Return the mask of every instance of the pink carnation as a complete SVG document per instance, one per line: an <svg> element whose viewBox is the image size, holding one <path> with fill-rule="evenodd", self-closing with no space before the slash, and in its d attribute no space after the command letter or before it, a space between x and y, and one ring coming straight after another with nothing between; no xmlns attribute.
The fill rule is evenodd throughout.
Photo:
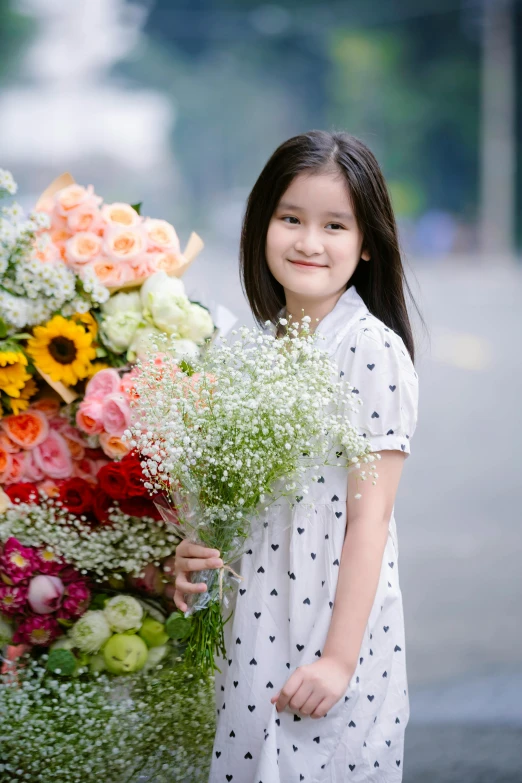
<svg viewBox="0 0 522 783"><path fill-rule="evenodd" d="M35 558L33 548L23 546L16 538L10 537L5 544L0 559L0 574L4 582L10 585L17 584L32 576L35 568Z"/></svg>
<svg viewBox="0 0 522 783"><path fill-rule="evenodd" d="M93 397L102 400L107 395L115 393L120 391L120 378L116 370L112 368L107 368L98 371L88 383L85 392L85 397L89 398Z"/></svg>
<svg viewBox="0 0 522 783"><path fill-rule="evenodd" d="M55 617L51 615L35 615L27 618L20 623L13 637L13 644L19 644L24 643L46 647L50 645L57 637L61 635L62 631Z"/></svg>
<svg viewBox="0 0 522 783"><path fill-rule="evenodd" d="M43 547L35 551L36 568L41 574L52 575L57 575L64 568L65 564L62 558L50 549L46 547Z"/></svg>
<svg viewBox="0 0 522 783"><path fill-rule="evenodd" d="M39 466L46 475L52 478L66 478L71 476L73 467L71 455L65 439L57 432L51 430L45 441L34 449L34 459L37 466Z"/></svg>
<svg viewBox="0 0 522 783"><path fill-rule="evenodd" d="M75 619L82 615L87 609L90 601L91 593L85 581L77 581L67 585L63 601L57 616L61 619Z"/></svg>
<svg viewBox="0 0 522 783"><path fill-rule="evenodd" d="M131 412L128 400L123 393L119 392L105 396L102 407L102 419L104 428L106 432L112 435L121 436L125 430L129 427L131 420Z"/></svg>
<svg viewBox="0 0 522 783"><path fill-rule="evenodd" d="M27 587L23 585L18 585L14 586L4 585L0 583L0 613L7 615L15 615L20 613L25 605L27 600Z"/></svg>

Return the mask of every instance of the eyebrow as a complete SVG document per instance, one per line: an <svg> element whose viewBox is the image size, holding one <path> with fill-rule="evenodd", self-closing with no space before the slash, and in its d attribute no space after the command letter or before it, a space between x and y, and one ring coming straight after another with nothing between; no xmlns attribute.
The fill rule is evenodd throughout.
<svg viewBox="0 0 522 783"><path fill-rule="evenodd" d="M354 220L354 215L349 213L343 212L325 212L324 215L327 216L345 220ZM280 209L292 211L303 211L303 208L296 205L291 204L283 201L279 203L277 208Z"/></svg>

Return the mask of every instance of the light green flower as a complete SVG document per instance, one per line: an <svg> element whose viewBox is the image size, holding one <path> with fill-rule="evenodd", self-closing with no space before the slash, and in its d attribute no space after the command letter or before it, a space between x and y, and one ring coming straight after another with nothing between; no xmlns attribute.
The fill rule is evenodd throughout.
<svg viewBox="0 0 522 783"><path fill-rule="evenodd" d="M180 336L192 340L196 343L201 343L207 338L211 336L214 330L214 324L209 311L197 304L191 303L187 310L185 319L180 328Z"/></svg>
<svg viewBox="0 0 522 783"><path fill-rule="evenodd" d="M104 343L108 348L116 353L122 353L128 349L134 339L136 332L142 321L142 313L134 310L126 312L119 312L106 316L101 320L100 329L101 335Z"/></svg>
<svg viewBox="0 0 522 783"><path fill-rule="evenodd" d="M111 629L103 610L92 610L86 612L75 624L70 632L71 637L75 646L84 652L91 653L97 653L111 636Z"/></svg>
<svg viewBox="0 0 522 783"><path fill-rule="evenodd" d="M143 617L143 609L140 603L130 595L116 595L107 602L103 611L106 619L112 630L117 633L122 633L126 631L130 631L139 630Z"/></svg>

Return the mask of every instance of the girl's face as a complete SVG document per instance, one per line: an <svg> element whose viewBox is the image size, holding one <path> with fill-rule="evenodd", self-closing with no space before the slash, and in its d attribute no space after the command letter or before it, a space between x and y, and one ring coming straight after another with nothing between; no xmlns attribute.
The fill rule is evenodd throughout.
<svg viewBox="0 0 522 783"><path fill-rule="evenodd" d="M302 173L295 177L281 199L270 221L267 234L265 253L269 269L275 278L284 287L287 300L309 302L335 299L342 295L361 258L369 260L368 254L362 250L363 237L356 223L346 184L341 174L325 173Z"/></svg>

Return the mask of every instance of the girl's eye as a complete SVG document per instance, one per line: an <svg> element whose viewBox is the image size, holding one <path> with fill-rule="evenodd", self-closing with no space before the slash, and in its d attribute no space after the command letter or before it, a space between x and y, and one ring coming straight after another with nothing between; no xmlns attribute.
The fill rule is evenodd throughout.
<svg viewBox="0 0 522 783"><path fill-rule="evenodd" d="M296 217L292 216L285 216L281 219L284 221L296 221L294 222L290 222L291 225L294 225L300 222L298 220Z"/></svg>
<svg viewBox="0 0 522 783"><path fill-rule="evenodd" d="M334 228L334 230L343 229L345 228L341 224L335 223L329 223L328 225L327 223L327 228L330 227Z"/></svg>

